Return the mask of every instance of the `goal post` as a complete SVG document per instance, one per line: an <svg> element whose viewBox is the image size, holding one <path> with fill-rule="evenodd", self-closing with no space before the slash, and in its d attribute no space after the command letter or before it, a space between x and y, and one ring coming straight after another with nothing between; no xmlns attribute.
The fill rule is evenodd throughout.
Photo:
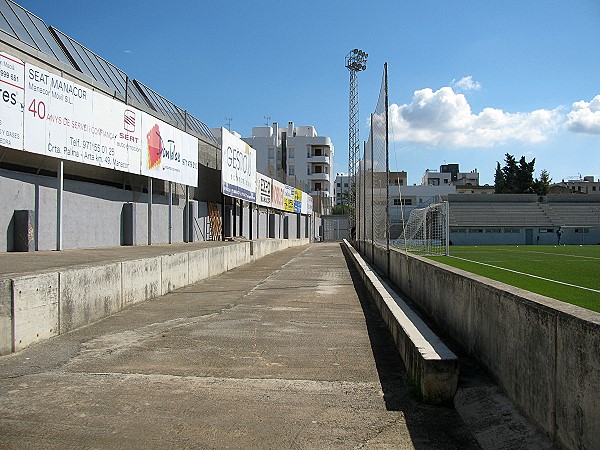
<svg viewBox="0 0 600 450"><path fill-rule="evenodd" d="M395 247L402 248L410 252L425 255L449 255L449 202L445 202L433 203L424 208L417 208L412 210L404 228L402 235L391 244Z"/></svg>

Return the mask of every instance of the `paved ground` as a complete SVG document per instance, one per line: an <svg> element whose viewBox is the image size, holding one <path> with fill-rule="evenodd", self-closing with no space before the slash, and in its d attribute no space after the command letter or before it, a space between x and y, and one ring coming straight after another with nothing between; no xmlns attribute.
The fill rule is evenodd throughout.
<svg viewBox="0 0 600 450"><path fill-rule="evenodd" d="M146 245L95 248L87 249L70 249L59 251L13 252L0 252L0 278L7 278L11 276L43 272L84 265L113 263L136 259L147 258L181 252L197 250L202 248L218 246L233 245L233 242L211 241L201 242Z"/></svg>
<svg viewBox="0 0 600 450"><path fill-rule="evenodd" d="M224 274L139 305L83 329L50 340L13 355L0 358L0 448L335 448L468 449L477 447L464 423L452 408L422 405L415 399L403 376L404 370L390 336L347 265L339 245L331 243L288 249Z"/></svg>

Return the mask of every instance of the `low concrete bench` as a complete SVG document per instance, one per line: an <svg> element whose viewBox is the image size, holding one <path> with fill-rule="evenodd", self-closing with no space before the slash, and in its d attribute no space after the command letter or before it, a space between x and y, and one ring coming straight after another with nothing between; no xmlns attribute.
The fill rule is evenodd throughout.
<svg viewBox="0 0 600 450"><path fill-rule="evenodd" d="M371 268L348 242L344 239L344 247L358 271L371 297L377 306L395 341L397 348L409 374L416 383L424 401L431 403L440 403L452 401L457 388L459 369L458 358L405 302Z"/></svg>

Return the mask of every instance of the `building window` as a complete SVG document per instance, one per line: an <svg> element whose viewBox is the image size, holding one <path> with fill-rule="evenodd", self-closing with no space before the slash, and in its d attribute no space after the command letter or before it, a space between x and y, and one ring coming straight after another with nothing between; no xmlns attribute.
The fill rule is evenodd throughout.
<svg viewBox="0 0 600 450"><path fill-rule="evenodd" d="M347 188L348 187L348 183L344 183L344 187Z"/></svg>
<svg viewBox="0 0 600 450"><path fill-rule="evenodd" d="M294 159L295 157L295 149L293 148L289 148L288 151L288 158L290 159Z"/></svg>
<svg viewBox="0 0 600 450"><path fill-rule="evenodd" d="M394 198L393 201L393 205L396 206L405 205L409 206L412 205L412 199L406 199Z"/></svg>
<svg viewBox="0 0 600 450"><path fill-rule="evenodd" d="M325 173L327 173L328 175L329 171L329 166L325 166L324 174Z"/></svg>
<svg viewBox="0 0 600 450"><path fill-rule="evenodd" d="M295 166L291 165L288 168L288 175L292 175L291 176L295 175Z"/></svg>
<svg viewBox="0 0 600 450"><path fill-rule="evenodd" d="M338 189L339 187L340 189L342 185L339 181L337 184Z"/></svg>
<svg viewBox="0 0 600 450"><path fill-rule="evenodd" d="M520 233L520 229L518 228L504 228L504 233Z"/></svg>
<svg viewBox="0 0 600 450"><path fill-rule="evenodd" d="M444 184L448 184L448 179L444 179Z"/></svg>
<svg viewBox="0 0 600 450"><path fill-rule="evenodd" d="M320 148L316 148L314 151L314 156L322 156L322 149Z"/></svg>
<svg viewBox="0 0 600 450"><path fill-rule="evenodd" d="M314 173L322 173L322 166L315 166L314 169Z"/></svg>
<svg viewBox="0 0 600 450"><path fill-rule="evenodd" d="M311 169L310 165L307 165L307 175L310 175L311 173Z"/></svg>
<svg viewBox="0 0 600 450"><path fill-rule="evenodd" d="M275 159L274 158L274 148L269 148L268 151L268 158L271 160Z"/></svg>
<svg viewBox="0 0 600 450"><path fill-rule="evenodd" d="M321 183L315 183L315 190L320 191L321 189Z"/></svg>

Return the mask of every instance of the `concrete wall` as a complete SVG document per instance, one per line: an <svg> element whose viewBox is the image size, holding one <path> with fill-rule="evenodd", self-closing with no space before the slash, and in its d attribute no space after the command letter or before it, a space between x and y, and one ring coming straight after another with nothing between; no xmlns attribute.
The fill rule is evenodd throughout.
<svg viewBox="0 0 600 450"><path fill-rule="evenodd" d="M344 240L343 249L353 263L364 283L373 301L379 309L383 319L391 333L404 363L407 372L415 383L424 401L431 403L440 403L451 402L457 390L459 370L459 362L456 356L425 323L388 285L381 277L376 274L355 249Z"/></svg>
<svg viewBox="0 0 600 450"><path fill-rule="evenodd" d="M63 198L63 249L118 246L123 243L122 220L123 203L132 202L136 204L136 243L146 244L148 240L148 223L147 194L125 190L107 186L70 180L65 180ZM14 210L33 210L35 218L35 241L37 250L56 250L56 190L57 182L55 178L10 171L0 170L0 202L3 206L0 210L0 251L14 251L13 235L14 227L13 218ZM168 243L169 223L168 196L155 194L153 198L152 217L152 243ZM172 242L184 242L184 202L175 197L172 209ZM195 240L206 240L206 225L208 221L208 212L205 202L199 203L195 220L198 224L193 235Z"/></svg>
<svg viewBox="0 0 600 450"><path fill-rule="evenodd" d="M551 228L553 232L541 232L547 228L536 226L538 227L524 227L514 228L519 231L515 233L510 233L504 232L504 228L496 227L491 229L484 227L458 227L466 232L460 232L450 231L450 240L453 245L526 245L527 241L526 230L531 230L531 245L557 245L557 238L555 232L555 228ZM577 245L600 244L600 226L597 227L567 227L563 228L563 234L561 240L561 244L570 245ZM579 232L585 228L588 232ZM500 232L493 232L490 230L500 230ZM483 232L476 232L472 230L480 230Z"/></svg>
<svg viewBox="0 0 600 450"><path fill-rule="evenodd" d="M224 272L285 248L308 244L308 239L270 240L248 242L224 242L220 245L165 255L115 263L78 267L54 272L0 279L0 355L18 351L35 343L94 322L137 303L157 297L187 285Z"/></svg>
<svg viewBox="0 0 600 450"><path fill-rule="evenodd" d="M558 444L567 448L600 448L600 435L597 431L597 425L600 421L600 403L597 396L600 391L600 314L561 302L416 256L392 250L390 254L391 264L391 278L400 290L460 343L464 349L481 363L517 406L536 423ZM378 247L375 251L381 256L386 250ZM384 260L379 255L375 260Z"/></svg>

